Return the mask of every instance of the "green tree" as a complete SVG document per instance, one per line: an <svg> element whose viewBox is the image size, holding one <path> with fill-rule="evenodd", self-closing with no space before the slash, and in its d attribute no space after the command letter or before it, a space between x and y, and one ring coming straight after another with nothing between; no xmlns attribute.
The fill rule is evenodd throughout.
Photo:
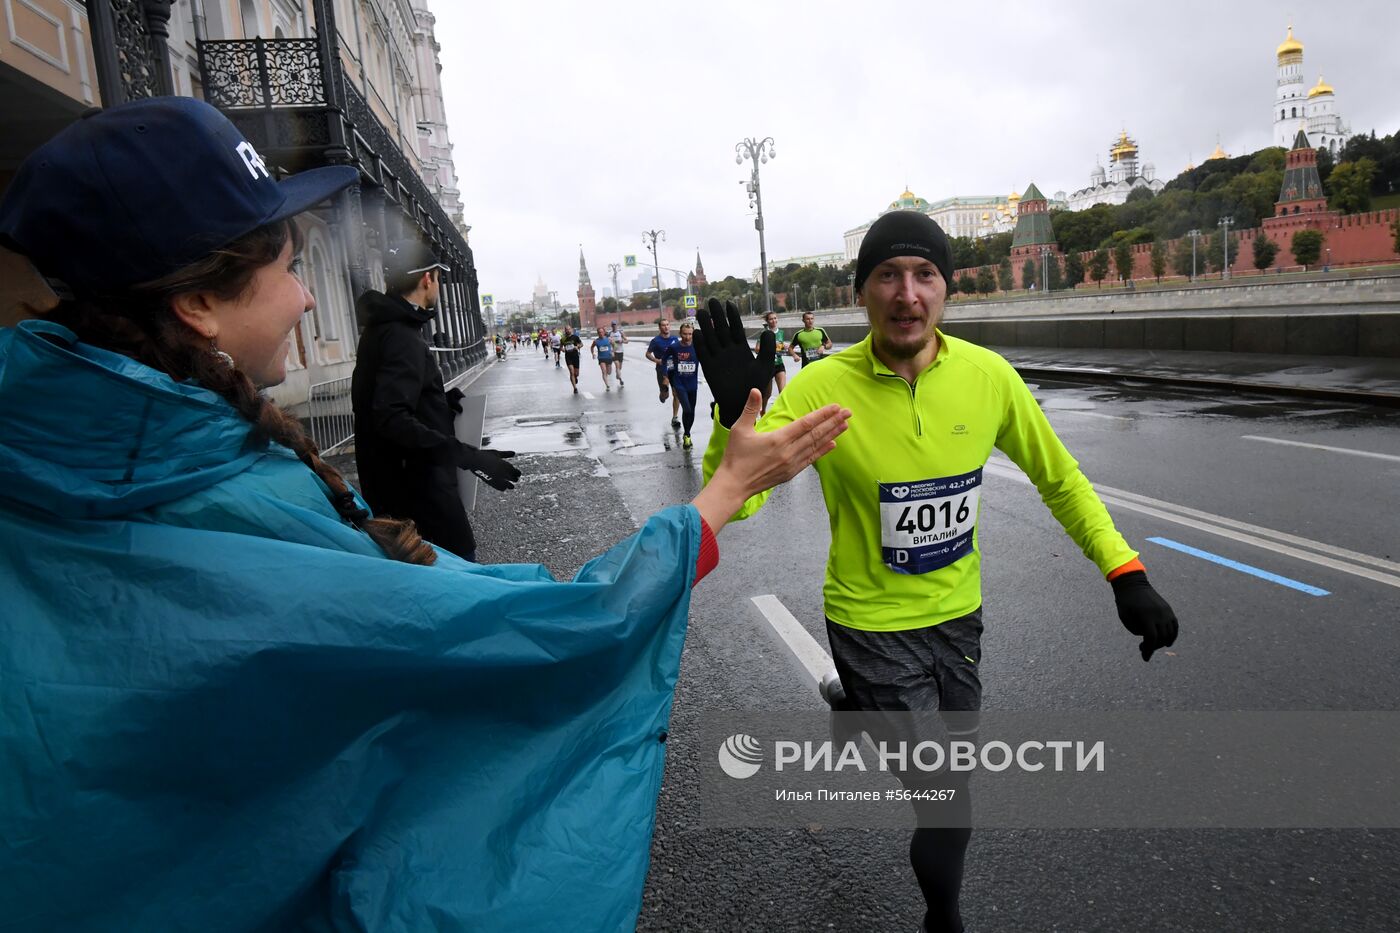
<svg viewBox="0 0 1400 933"><path fill-rule="evenodd" d="M1134 257L1131 245L1126 239L1117 243L1113 250L1112 255L1118 278L1123 282L1133 277Z"/></svg>
<svg viewBox="0 0 1400 933"><path fill-rule="evenodd" d="M1291 251L1295 261L1306 268L1310 265L1316 263L1320 256L1324 237L1320 231L1309 229L1305 229L1295 232L1291 242Z"/></svg>
<svg viewBox="0 0 1400 933"><path fill-rule="evenodd" d="M1012 267L1009 256L1004 256L997 264L997 284L1001 291L1010 291L1014 286L1014 279Z"/></svg>
<svg viewBox="0 0 1400 933"><path fill-rule="evenodd" d="M1376 174L1376 163L1370 158L1364 157L1352 162L1342 162L1336 166L1330 176L1327 188L1330 207L1348 214L1370 210L1371 184Z"/></svg>
<svg viewBox="0 0 1400 933"><path fill-rule="evenodd" d="M1038 273L1034 259L1027 258L1023 266L1021 272L1021 287L1028 290L1038 281Z"/></svg>
<svg viewBox="0 0 1400 933"><path fill-rule="evenodd" d="M1332 152L1326 148L1319 148L1317 151L1317 168L1320 180L1325 187L1331 174L1335 166L1335 161Z"/></svg>
<svg viewBox="0 0 1400 933"><path fill-rule="evenodd" d="M992 266L984 266L979 268L976 278L976 289L980 294L987 295L992 293L997 287L997 281L996 277L992 271Z"/></svg>
<svg viewBox="0 0 1400 933"><path fill-rule="evenodd" d="M970 271L965 270L960 279L960 284L959 291L964 294L971 295L978 293L978 288L976 274Z"/></svg>
<svg viewBox="0 0 1400 933"><path fill-rule="evenodd" d="M1064 271L1065 285L1071 288L1083 282L1085 278L1085 267L1079 251L1073 251L1066 254Z"/></svg>
<svg viewBox="0 0 1400 933"><path fill-rule="evenodd" d="M1224 262L1224 246L1222 242L1222 231L1218 229L1210 237L1205 249L1206 254L1205 259L1212 271L1222 271ZM1232 234L1229 238L1229 261L1232 268L1236 261L1238 252L1238 238Z"/></svg>
<svg viewBox="0 0 1400 933"><path fill-rule="evenodd" d="M1172 268L1178 275L1191 276L1193 272L1193 250L1192 237L1182 237L1177 242L1172 255Z"/></svg>
<svg viewBox="0 0 1400 933"><path fill-rule="evenodd" d="M1261 232L1259 236L1255 238L1253 245L1253 264L1256 269L1262 272L1268 269L1273 263L1278 250L1278 245Z"/></svg>
<svg viewBox="0 0 1400 933"><path fill-rule="evenodd" d="M1396 252L1400 254L1400 218L1396 218L1398 219L1392 224L1391 228L1394 238L1393 243L1393 247Z"/></svg>
<svg viewBox="0 0 1400 933"><path fill-rule="evenodd" d="M960 281L957 276L953 276L948 282L946 288L946 296L951 297L958 293L960 289Z"/></svg>
<svg viewBox="0 0 1400 933"><path fill-rule="evenodd" d="M1107 277L1109 266L1109 254L1107 249L1101 247L1092 254L1088 270L1090 276L1101 289L1102 280Z"/></svg>
<svg viewBox="0 0 1400 933"><path fill-rule="evenodd" d="M1152 273L1159 284L1166 270L1168 258L1167 246L1161 241L1154 241L1151 251L1150 261Z"/></svg>
<svg viewBox="0 0 1400 933"><path fill-rule="evenodd" d="M1046 274L1048 281L1048 289L1051 291L1056 291L1064 288L1064 277L1059 263L1052 254L1049 259Z"/></svg>

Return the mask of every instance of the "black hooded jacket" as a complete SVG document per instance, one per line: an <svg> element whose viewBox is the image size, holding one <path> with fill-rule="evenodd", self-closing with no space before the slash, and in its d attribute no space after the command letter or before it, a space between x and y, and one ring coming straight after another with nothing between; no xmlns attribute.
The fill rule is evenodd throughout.
<svg viewBox="0 0 1400 933"><path fill-rule="evenodd" d="M432 310L420 308L399 297L368 290L357 303L357 311L366 324L359 346L352 382L356 458L363 495L376 514L415 520L421 533L433 543L460 554L475 547L457 489L453 413L448 404L441 373L423 335L423 326L435 315Z"/></svg>

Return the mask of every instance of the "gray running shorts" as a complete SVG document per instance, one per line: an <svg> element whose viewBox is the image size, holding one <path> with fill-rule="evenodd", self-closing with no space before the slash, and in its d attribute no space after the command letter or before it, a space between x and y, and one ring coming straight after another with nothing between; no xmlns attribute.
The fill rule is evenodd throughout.
<svg viewBox="0 0 1400 933"><path fill-rule="evenodd" d="M828 636L833 658L848 700L858 709L874 711L980 711L982 690L978 665L981 659L980 640L983 628L980 608L965 616L925 628L887 632L857 630L826 619Z"/></svg>

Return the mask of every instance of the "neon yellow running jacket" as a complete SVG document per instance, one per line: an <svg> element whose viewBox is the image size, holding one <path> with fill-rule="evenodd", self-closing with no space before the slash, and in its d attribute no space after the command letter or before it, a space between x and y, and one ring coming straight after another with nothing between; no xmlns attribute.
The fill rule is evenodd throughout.
<svg viewBox="0 0 1400 933"><path fill-rule="evenodd" d="M824 585L825 614L833 621L859 630L889 631L926 627L965 615L981 606L978 534L983 470L995 446L1026 473L1061 526L1105 576L1138 556L1114 526L1108 512L1011 364L994 352L939 332L940 351L912 386L874 357L870 337L814 366L800 369L757 426L760 431L774 430L830 403L851 409L850 426L833 451L816 463L833 536ZM717 421L703 462L707 482L721 460L730 433ZM745 519L761 507L770 493L750 498L734 518Z"/></svg>

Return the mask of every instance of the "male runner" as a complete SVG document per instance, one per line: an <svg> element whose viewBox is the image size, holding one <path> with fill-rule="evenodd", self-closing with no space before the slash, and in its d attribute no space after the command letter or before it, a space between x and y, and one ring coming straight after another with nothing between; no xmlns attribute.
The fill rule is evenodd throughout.
<svg viewBox="0 0 1400 933"><path fill-rule="evenodd" d="M560 368L561 346L561 334L557 331L551 331L550 336L550 350L552 351L556 368Z"/></svg>
<svg viewBox="0 0 1400 933"><path fill-rule="evenodd" d="M698 391L698 360L693 342L693 326L687 322L679 326L679 342L671 346L666 352L666 358L672 373L671 386L674 397L679 400L682 413L683 439L682 448L689 451L693 446L691 431L694 422Z"/></svg>
<svg viewBox="0 0 1400 933"><path fill-rule="evenodd" d="M652 338L648 346L647 359L655 364L660 400L663 404L670 394L670 374L674 361L667 362L667 354L672 347L680 341L670 333L670 321L662 317L658 322L658 335ZM680 400L672 397L672 428L682 427L679 417Z"/></svg>
<svg viewBox="0 0 1400 933"><path fill-rule="evenodd" d="M785 389L787 382L785 364L783 358L788 349L783 332L778 326L778 314L771 311L764 316L764 328L774 333L776 352L772 373L769 380L761 386L763 411L766 412L775 381L779 394ZM754 352L758 353L760 341L756 338L754 342Z"/></svg>
<svg viewBox="0 0 1400 933"><path fill-rule="evenodd" d="M1014 369L996 353L938 332L953 263L944 231L922 212L894 211L877 218L860 245L855 276L856 297L867 312L871 334L854 347L798 374L758 426L771 431L837 398L854 413L839 449L816 464L833 535L824 589L828 637L845 699L843 708L867 711L912 710L974 711L980 709L981 580L977 537L982 471L994 447L1005 453L1031 478L1050 511L1111 584L1120 621L1137 637L1143 660L1175 641L1179 624L1170 607L1148 583L1145 570ZM706 476L717 464L749 389L768 383L773 364L750 351L736 306L712 302L701 314L697 346L719 419L705 457ZM930 828L926 802L909 853L927 906L923 925L927 933L962 930L958 901L970 828ZM767 494L750 500L735 518L744 518L760 507Z"/></svg>
<svg viewBox="0 0 1400 933"><path fill-rule="evenodd" d="M625 333L621 331L616 319L612 324L612 328L609 334L614 356L614 368L620 388L625 385L622 375L624 359L624 345L630 341Z"/></svg>
<svg viewBox="0 0 1400 933"><path fill-rule="evenodd" d="M803 329L793 335L791 345L791 354L794 359L799 359L804 367L810 363L824 358L825 352L831 350L833 345L824 328L817 328L814 324L814 316L812 312L806 312L802 315Z"/></svg>
<svg viewBox="0 0 1400 933"><path fill-rule="evenodd" d="M580 354L583 342L580 336L574 332L570 325L564 325L564 337L554 336L556 358L562 349L564 360L573 388L573 394L578 394L578 384L580 360Z"/></svg>

